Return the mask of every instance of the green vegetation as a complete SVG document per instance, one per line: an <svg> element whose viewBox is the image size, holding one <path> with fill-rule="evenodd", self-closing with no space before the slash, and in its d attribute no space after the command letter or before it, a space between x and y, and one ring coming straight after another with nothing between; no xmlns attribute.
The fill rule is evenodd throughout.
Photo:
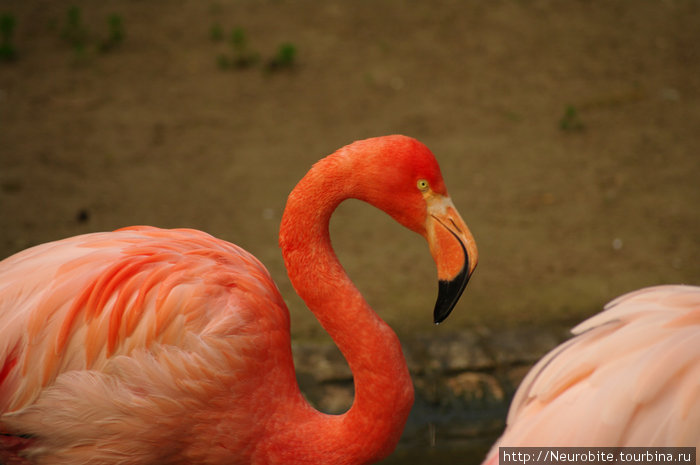
<svg viewBox="0 0 700 465"><path fill-rule="evenodd" d="M88 38L88 32L82 20L82 13L79 7L75 6L68 7L68 9L66 14L65 23L61 31L61 38L70 45L77 59L84 57Z"/></svg>
<svg viewBox="0 0 700 465"><path fill-rule="evenodd" d="M232 29L229 41L232 52L229 54L220 54L217 59L218 64L221 69L243 69L251 67L259 62L259 54L249 48L246 33L242 28L237 27ZM212 28L212 38L218 35Z"/></svg>
<svg viewBox="0 0 700 465"><path fill-rule="evenodd" d="M124 31L123 20L121 16L116 14L112 14L107 19L109 32L107 38L100 42L99 49L103 53L111 50L123 42L125 35Z"/></svg>
<svg viewBox="0 0 700 465"><path fill-rule="evenodd" d="M125 37L124 24L123 18L117 14L112 14L107 17L107 36L101 39L95 39L90 33L83 19L82 9L76 6L70 6L66 13L65 21L60 31L60 36L72 49L76 60L81 61L87 58L89 52L93 47L97 52L106 53L112 50L123 42Z"/></svg>
<svg viewBox="0 0 700 465"><path fill-rule="evenodd" d="M284 43L279 46L277 53L267 64L267 70L272 72L285 69L291 69L295 64L297 51L295 45L291 43Z"/></svg>
<svg viewBox="0 0 700 465"><path fill-rule="evenodd" d="M247 34L243 28L239 27L234 27L230 33L228 43L230 51L226 53L220 53L217 57L217 64L220 69L225 70L235 69L239 70L251 68L259 64L261 61L260 53L250 47ZM286 42L279 46L276 54L265 62L264 69L269 72L274 72L293 68L296 62L297 50L296 45ZM224 40L224 35L223 30L220 24L216 23L211 26L209 33L210 39L215 42L220 42Z"/></svg>
<svg viewBox="0 0 700 465"><path fill-rule="evenodd" d="M584 125L581 120L579 116L578 110L572 105L567 105L564 114L561 118L559 122L559 126L561 130L569 132L580 131L584 129Z"/></svg>
<svg viewBox="0 0 700 465"><path fill-rule="evenodd" d="M223 40L224 36L223 30L220 24L216 24L212 25L210 29L210 37L212 41L219 42Z"/></svg>
<svg viewBox="0 0 700 465"><path fill-rule="evenodd" d="M0 14L0 61L5 61L7 62L16 60L17 56L16 50L12 42L12 38L15 26L15 20L14 16L8 13Z"/></svg>

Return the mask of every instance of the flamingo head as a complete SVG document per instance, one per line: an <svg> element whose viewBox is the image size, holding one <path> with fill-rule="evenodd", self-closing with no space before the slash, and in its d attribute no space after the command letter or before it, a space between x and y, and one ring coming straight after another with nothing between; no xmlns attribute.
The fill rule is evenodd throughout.
<svg viewBox="0 0 700 465"><path fill-rule="evenodd" d="M403 136L386 136L357 142L346 148L363 156L352 157L355 161L354 173L356 198L366 201L383 210L403 225L426 238L433 258L436 263L439 283L437 300L434 311L434 320L436 325L446 319L458 301L477 264L478 252L473 236L458 212L448 194L436 159L426 146L414 139Z"/></svg>

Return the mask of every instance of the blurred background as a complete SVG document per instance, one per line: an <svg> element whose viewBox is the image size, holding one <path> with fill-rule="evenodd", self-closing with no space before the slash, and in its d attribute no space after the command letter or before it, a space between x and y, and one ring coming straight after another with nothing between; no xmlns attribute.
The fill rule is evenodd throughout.
<svg viewBox="0 0 700 465"><path fill-rule="evenodd" d="M412 136L427 144L439 160L451 196L477 239L481 261L460 303L445 324L433 327L431 315L437 288L434 265L424 241L369 206L350 201L341 206L332 220L332 237L340 259L371 305L399 332L420 394L402 445L388 463L419 463L449 454L478 462L481 452L466 452L475 442L484 449L501 429L510 395L529 365L566 336L564 329L595 313L618 294L653 284L700 282L700 2L693 0L645 1L611 0L378 1L242 0L0 1L0 259L44 241L136 224L200 229L249 249L268 267L290 307L300 380L326 389L309 397L327 411L342 410L351 400L352 381L325 334L289 286L277 244L278 227L288 192L316 160L355 140L394 132ZM317 354L341 365L329 374L319 375Z"/></svg>

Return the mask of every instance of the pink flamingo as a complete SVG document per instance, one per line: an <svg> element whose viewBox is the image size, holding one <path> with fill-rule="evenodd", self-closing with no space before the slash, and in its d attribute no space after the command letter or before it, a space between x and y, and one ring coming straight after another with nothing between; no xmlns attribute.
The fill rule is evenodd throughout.
<svg viewBox="0 0 700 465"><path fill-rule="evenodd" d="M434 315L436 323L449 316L477 263L477 250L472 236L448 196L439 167L430 151L417 141L400 135L358 141L317 162L289 196L281 225L280 244L292 284L347 358L355 380L355 401L344 415L326 415L308 405L297 386L291 352L288 309L265 268L253 256L236 246L199 231L132 227L113 232L89 234L37 246L0 262L0 462L50 464L363 464L382 459L394 450L413 402L413 388L398 339L391 329L370 308L344 272L331 247L328 227L331 214L342 200L355 197L380 208L408 228L426 237L438 268L439 290Z"/></svg>
<svg viewBox="0 0 700 465"><path fill-rule="evenodd" d="M519 387L510 407L506 430L487 456L486 464L498 464L498 447L563 447L567 446L630 447L700 447L700 290L699 286L665 285L643 289L619 297L607 305L604 311L583 322L573 329L575 337L551 351L532 368Z"/></svg>

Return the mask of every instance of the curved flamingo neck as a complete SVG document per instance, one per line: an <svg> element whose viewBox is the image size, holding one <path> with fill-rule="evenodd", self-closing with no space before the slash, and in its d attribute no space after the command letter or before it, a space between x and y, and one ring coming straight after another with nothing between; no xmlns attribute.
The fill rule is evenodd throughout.
<svg viewBox="0 0 700 465"><path fill-rule="evenodd" d="M355 398L351 409L343 415L335 416L321 414L314 417L314 435L305 437L311 455L320 451L338 455L338 462L329 457L318 457L318 463L365 463L377 460L391 453L397 444L413 402L413 387L398 338L388 325L372 310L348 277L332 249L329 233L330 215L343 200L356 196L355 187L346 180L352 179L348 172L353 168L347 158L334 155L318 163L302 180L290 195L281 225L280 242L289 276L296 290L335 342L346 359L353 373L355 388Z"/></svg>

